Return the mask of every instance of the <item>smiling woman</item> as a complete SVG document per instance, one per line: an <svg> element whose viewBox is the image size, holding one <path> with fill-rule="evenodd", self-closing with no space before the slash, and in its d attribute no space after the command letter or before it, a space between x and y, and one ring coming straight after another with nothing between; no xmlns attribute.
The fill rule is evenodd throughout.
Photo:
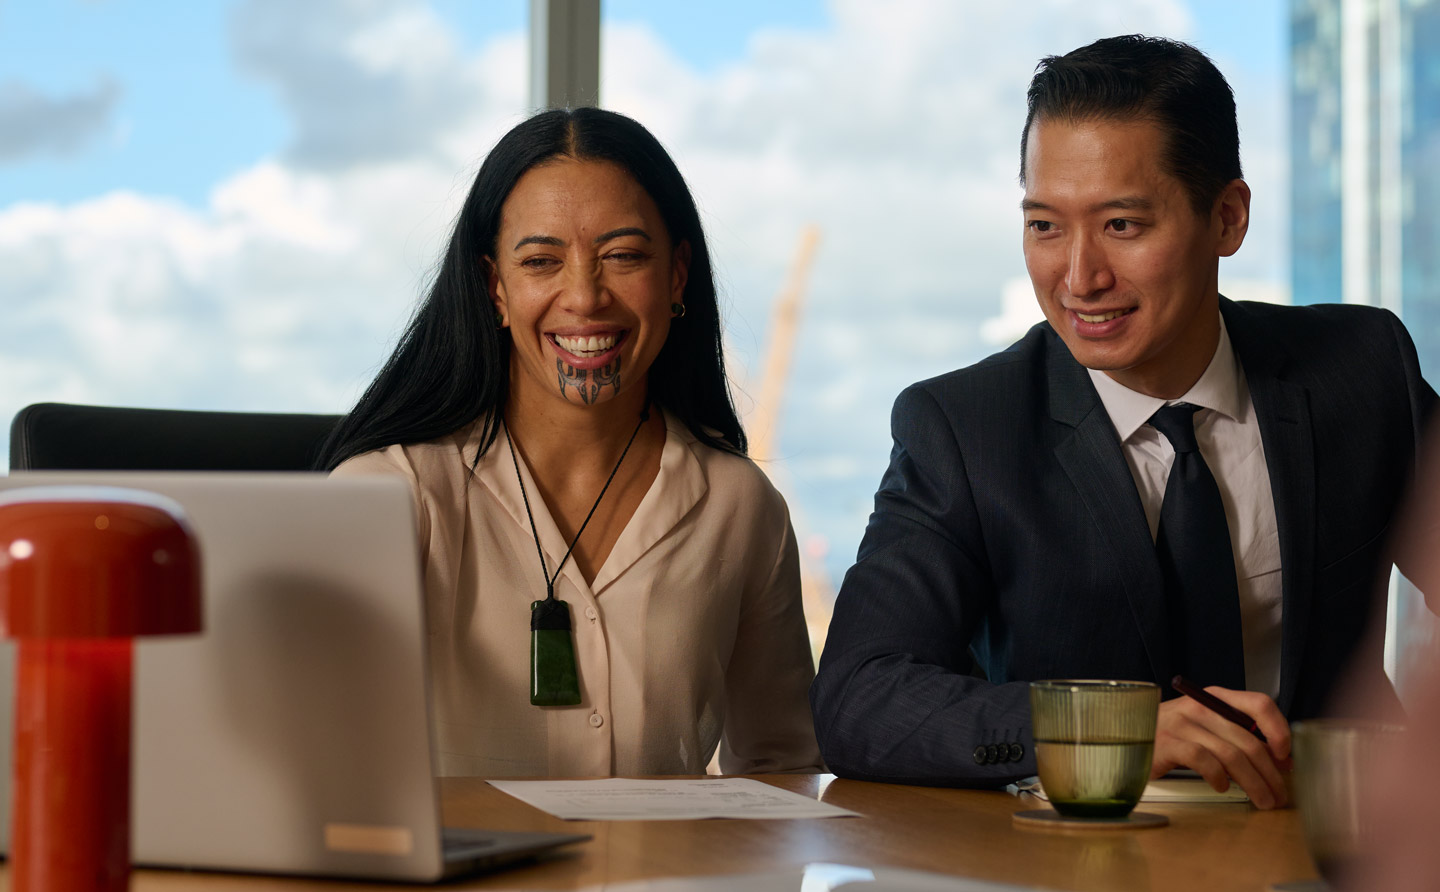
<svg viewBox="0 0 1440 892"><path fill-rule="evenodd" d="M686 182L660 144L637 122L611 111L576 109L543 112L511 130L488 155L466 200L434 284L385 366L327 445L326 467L342 474L401 473L412 485L423 553L441 773L489 776L701 773L717 748L727 773L812 768L820 764L805 693L814 674L801 607L797 548L784 501L744 453L746 442L725 382L715 290L704 235Z"/></svg>

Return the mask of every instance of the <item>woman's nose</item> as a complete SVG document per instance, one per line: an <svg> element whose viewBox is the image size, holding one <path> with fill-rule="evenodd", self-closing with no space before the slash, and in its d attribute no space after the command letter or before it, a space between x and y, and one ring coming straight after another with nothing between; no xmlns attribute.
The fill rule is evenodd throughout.
<svg viewBox="0 0 1440 892"><path fill-rule="evenodd" d="M587 264L570 264L560 301L561 308L578 315L590 315L611 303L611 296L603 280L602 270L598 263L593 267Z"/></svg>

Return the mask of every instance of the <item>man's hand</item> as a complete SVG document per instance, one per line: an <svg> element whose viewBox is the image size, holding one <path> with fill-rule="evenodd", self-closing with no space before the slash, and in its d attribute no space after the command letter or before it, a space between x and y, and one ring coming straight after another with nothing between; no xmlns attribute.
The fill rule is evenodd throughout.
<svg viewBox="0 0 1440 892"><path fill-rule="evenodd" d="M1182 696L1160 704L1151 779L1159 778L1172 769L1183 767L1195 770L1217 791L1227 790L1232 780L1240 785L1255 806L1263 810L1287 805L1286 788L1282 773L1290 768L1291 735L1288 724L1272 699L1261 693L1238 691L1212 686L1207 691L1253 718L1269 741L1265 744L1247 730L1224 718L1191 698Z"/></svg>

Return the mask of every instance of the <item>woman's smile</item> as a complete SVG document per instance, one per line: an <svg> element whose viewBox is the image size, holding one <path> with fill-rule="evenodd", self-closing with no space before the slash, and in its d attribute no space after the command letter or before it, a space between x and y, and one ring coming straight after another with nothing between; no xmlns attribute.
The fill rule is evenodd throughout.
<svg viewBox="0 0 1440 892"><path fill-rule="evenodd" d="M618 356L628 334L627 328L598 334L564 335L557 333L548 333L546 337L553 347L559 359L576 369L588 370L597 369L607 365Z"/></svg>

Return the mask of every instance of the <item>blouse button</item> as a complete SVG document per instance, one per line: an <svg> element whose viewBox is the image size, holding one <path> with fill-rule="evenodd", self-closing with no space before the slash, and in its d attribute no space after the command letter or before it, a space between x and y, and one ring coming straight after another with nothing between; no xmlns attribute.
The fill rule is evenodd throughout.
<svg viewBox="0 0 1440 892"><path fill-rule="evenodd" d="M593 606L586 606L585 613L586 617L593 622L598 618L598 614Z"/></svg>
<svg viewBox="0 0 1440 892"><path fill-rule="evenodd" d="M596 713L593 713L589 718L589 723L594 727L598 728L603 724L604 720L600 714Z"/></svg>

